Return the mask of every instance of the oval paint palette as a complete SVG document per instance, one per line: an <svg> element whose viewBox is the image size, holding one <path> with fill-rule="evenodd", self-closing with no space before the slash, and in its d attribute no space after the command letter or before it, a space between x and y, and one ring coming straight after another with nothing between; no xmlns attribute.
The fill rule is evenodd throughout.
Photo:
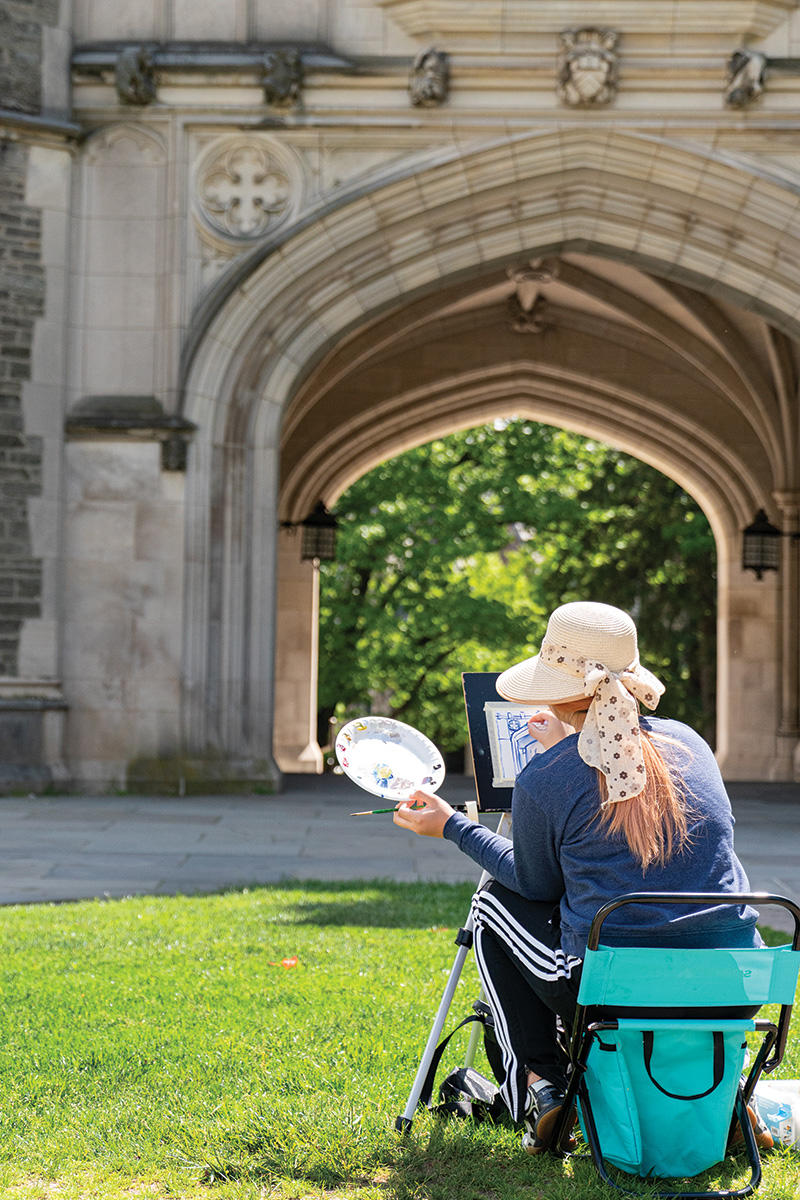
<svg viewBox="0 0 800 1200"><path fill-rule="evenodd" d="M367 716L351 721L340 730L335 743L337 759L347 776L368 793L397 801L406 799L418 788L434 793L445 779L445 768L442 756L435 745L416 729L392 718L377 716Z"/></svg>

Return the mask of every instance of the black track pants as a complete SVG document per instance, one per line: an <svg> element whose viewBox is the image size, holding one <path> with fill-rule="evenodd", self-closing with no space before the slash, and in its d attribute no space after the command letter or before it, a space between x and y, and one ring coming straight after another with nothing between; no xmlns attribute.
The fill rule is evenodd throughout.
<svg viewBox="0 0 800 1200"><path fill-rule="evenodd" d="M557 1015L568 1032L574 1017L582 960L565 954L560 945L559 911L550 904L530 901L494 882L478 892L473 900L474 948L480 978L494 1017L497 1040L502 1052L505 1076L501 1091L513 1117L519 1121L524 1113L527 1088L527 1073L529 1069L557 1086L566 1087L566 1055L557 1035Z"/></svg>

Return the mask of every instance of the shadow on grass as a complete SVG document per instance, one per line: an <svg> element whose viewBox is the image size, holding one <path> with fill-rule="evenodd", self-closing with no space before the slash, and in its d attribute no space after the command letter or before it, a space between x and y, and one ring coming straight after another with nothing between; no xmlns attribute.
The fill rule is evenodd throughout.
<svg viewBox="0 0 800 1200"><path fill-rule="evenodd" d="M207 1184L233 1180L272 1186L289 1183L314 1189L377 1190L388 1200L542 1200L604 1200L613 1194L600 1178L585 1148L566 1161L546 1154L530 1158L520 1150L520 1131L512 1126L434 1120L423 1114L407 1138L374 1126L368 1115L351 1112L340 1112L332 1125L327 1114L278 1122L262 1114L215 1148L206 1147L205 1161L194 1160ZM731 1158L692 1180L646 1181L610 1170L618 1187L645 1200L664 1190L726 1190L741 1186L748 1173L743 1160Z"/></svg>
<svg viewBox="0 0 800 1200"><path fill-rule="evenodd" d="M469 883L411 883L375 879L337 882L313 881L289 881L259 889L296 894L297 898L291 902L291 910L282 914L281 923L325 927L430 928L451 927L455 929L464 924L468 916L470 903L477 886ZM759 930L768 946L782 945L790 940L789 935L759 924Z"/></svg>
<svg viewBox="0 0 800 1200"><path fill-rule="evenodd" d="M374 880L331 884L316 882L291 883L276 885L279 890L296 894L297 898L291 901L291 909L282 914L282 922L323 927L337 926L399 928L457 927L465 922L475 888L469 884L403 883Z"/></svg>

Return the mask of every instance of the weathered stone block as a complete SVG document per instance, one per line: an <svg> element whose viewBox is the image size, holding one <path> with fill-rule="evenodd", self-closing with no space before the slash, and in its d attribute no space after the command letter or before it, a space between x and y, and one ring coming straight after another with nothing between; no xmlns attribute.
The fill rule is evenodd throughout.
<svg viewBox="0 0 800 1200"><path fill-rule="evenodd" d="M160 477L159 448L155 443L133 442L127 444L107 441L103 442L73 441L68 444L67 451L68 466L67 495L70 502L90 501L123 500L137 501L143 498L150 498L158 490Z"/></svg>
<svg viewBox="0 0 800 1200"><path fill-rule="evenodd" d="M22 112L35 113L39 111L41 100L41 83L42 25L53 23L57 18L58 0L39 0L31 4L7 3L0 5L0 106Z"/></svg>

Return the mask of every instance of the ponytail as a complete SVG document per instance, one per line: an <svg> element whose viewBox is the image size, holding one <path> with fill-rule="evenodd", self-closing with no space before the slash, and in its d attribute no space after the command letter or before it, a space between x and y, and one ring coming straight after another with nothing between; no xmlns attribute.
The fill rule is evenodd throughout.
<svg viewBox="0 0 800 1200"><path fill-rule="evenodd" d="M642 747L646 772L646 785L641 793L627 800L611 803L606 802L607 795L605 777L598 770L601 798L600 820L609 836L623 835L633 856L641 865L643 873L652 865L663 866L685 847L689 839L688 814L685 792L679 785L652 737L642 730Z"/></svg>
<svg viewBox="0 0 800 1200"><path fill-rule="evenodd" d="M684 849L689 841L689 823L690 811L685 790L680 779L670 767L658 747L654 744L655 740L683 749L671 739L641 730L641 740L646 776L645 788L638 795L625 800L609 803L605 775L597 769L601 806L598 817L608 836L622 836L644 873L651 865L663 866ZM575 724L573 718L587 710L590 700L582 700L570 705L551 705L557 716L568 724Z"/></svg>

